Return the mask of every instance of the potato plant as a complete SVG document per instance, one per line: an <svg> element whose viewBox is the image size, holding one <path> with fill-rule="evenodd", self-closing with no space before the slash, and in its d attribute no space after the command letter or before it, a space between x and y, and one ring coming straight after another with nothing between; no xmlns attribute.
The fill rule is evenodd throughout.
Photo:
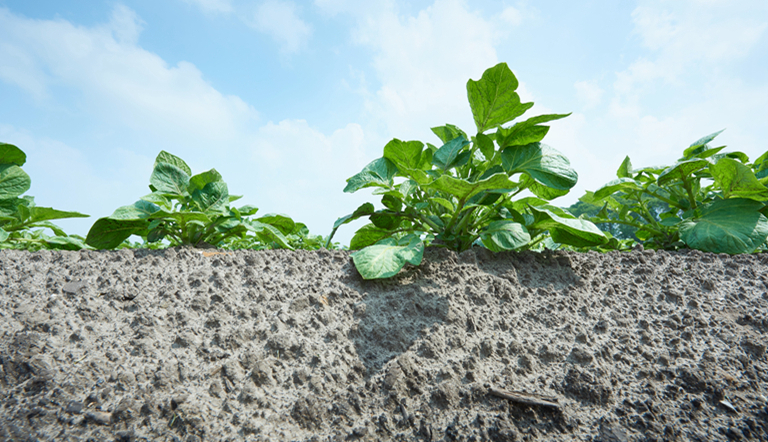
<svg viewBox="0 0 768 442"><path fill-rule="evenodd" d="M555 242L580 246L599 245L608 240L594 224L549 204L550 200L566 194L577 183L577 175L564 155L541 142L549 130L545 123L563 118L570 114L539 115L509 126L505 125L523 115L534 103L522 103L516 91L519 82L506 64L502 63L485 71L480 80L467 82L468 97L477 131L473 137L452 124L431 128L442 144L438 147L429 143L393 139L383 148L383 156L371 162L359 173L348 179L344 192L353 192L373 186L375 195L381 195L382 209L376 210L372 203L365 203L352 213L336 220L329 240L340 226L362 217L368 217L371 222L359 229L352 238L349 249L359 250L352 255L357 270L367 279L391 277L407 263L420 264L425 245L433 245L461 252L475 246L483 246L493 251L518 250L533 247L550 235ZM524 191L530 192L535 196L514 200Z"/></svg>
<svg viewBox="0 0 768 442"><path fill-rule="evenodd" d="M687 247L709 252L734 254L755 252L764 246L768 237L768 219L765 215L768 198L768 151L751 164L747 155L741 152L720 153L726 146L714 147L709 145L721 131L699 139L684 150L683 155L674 165L634 169L627 156L617 171L617 178L593 193L589 192L581 198L582 202L592 205L602 206L598 213L590 218L595 223L623 224L634 228L636 240L647 248L658 249L675 249Z"/></svg>
<svg viewBox="0 0 768 442"><path fill-rule="evenodd" d="M78 212L63 211L51 208L36 206L32 196L22 196L31 186L31 178L20 168L26 163L26 154L15 145L0 142L0 248L25 249L29 250L46 249L59 249L78 250L86 247L83 238L73 235L68 235L51 220L89 216ZM53 236L46 234L44 229L49 229L53 232Z"/></svg>
<svg viewBox="0 0 768 442"><path fill-rule="evenodd" d="M286 235L294 234L298 225L287 215L268 214L254 219L250 218L259 210L255 207L248 205L237 208L231 207L230 203L240 198L229 194L228 188L221 175L214 169L194 175L184 160L162 150L156 159L153 172L150 178L150 193L131 205L117 208L111 216L99 219L91 228L86 238L86 244L98 249L112 249L121 245L132 235L141 236L147 243L154 244L166 239L170 246L219 247L238 241L247 241L251 248L280 248L293 249Z"/></svg>

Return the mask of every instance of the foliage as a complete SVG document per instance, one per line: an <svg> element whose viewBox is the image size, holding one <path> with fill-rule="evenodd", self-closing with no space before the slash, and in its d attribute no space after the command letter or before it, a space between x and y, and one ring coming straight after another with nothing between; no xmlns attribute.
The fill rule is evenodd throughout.
<svg viewBox="0 0 768 442"><path fill-rule="evenodd" d="M84 248L85 244L82 238L74 235L68 235L59 227L51 222L52 220L88 216L77 212L68 212L46 207L36 207L33 196L22 196L31 186L31 178L20 168L26 161L26 154L16 146L0 142L0 248L25 249L29 250L50 249L59 249L78 250ZM47 228L54 232L53 236L48 235L43 231Z"/></svg>
<svg viewBox="0 0 768 442"><path fill-rule="evenodd" d="M523 115L534 103L522 103L516 91L519 82L504 62L487 70L479 81L469 80L467 84L468 98L478 133L470 138L464 131L451 124L431 129L443 144L439 147L417 141L392 140L383 148L383 156L370 163L360 172L347 180L346 193L374 186L374 194L382 196L383 209L375 210L371 203L365 203L352 213L337 220L329 240L340 226L362 217L369 217L370 223L360 228L351 239L350 249L360 249L352 255L357 269L365 279L391 277L407 263L420 264L425 245L430 244L461 252L475 245L482 245L493 251L531 248L546 238L547 231L555 242L581 246L599 245L608 240L595 225L548 204L549 200L566 194L577 182L577 175L563 155L541 142L550 128L542 124L563 118L570 114L553 114L536 116L507 127L502 126ZM526 189L536 196L516 201L512 199Z"/></svg>
<svg viewBox="0 0 768 442"><path fill-rule="evenodd" d="M276 214L268 214L255 219L248 218L257 212L258 208L248 205L238 208L230 207L230 203L240 198L229 194L227 185L215 169L193 175L189 167L182 159L162 150L156 159L153 172L150 178L150 193L132 205L120 207L111 216L99 219L91 228L86 238L86 244L99 249L110 249L118 247L132 235L140 236L151 245L165 239L173 246L182 245L198 247L218 246L246 239L251 248L282 248L293 249L286 235L296 234L297 224L288 216Z"/></svg>
<svg viewBox="0 0 768 442"><path fill-rule="evenodd" d="M768 198L768 151L752 164L743 152L720 153L726 146L712 147L710 144L722 131L701 138L684 150L683 157L671 166L634 169L628 156L617 170L617 178L593 193L589 192L580 200L586 204L602 206L591 219L595 223L621 224L635 228L634 238L648 249L673 249L688 247L708 252L737 254L754 252L764 245L768 236L768 219L764 215Z"/></svg>

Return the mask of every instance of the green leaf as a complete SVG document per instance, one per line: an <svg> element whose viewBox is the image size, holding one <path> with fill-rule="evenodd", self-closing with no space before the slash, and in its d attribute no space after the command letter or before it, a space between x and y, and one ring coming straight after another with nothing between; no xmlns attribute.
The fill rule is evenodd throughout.
<svg viewBox="0 0 768 442"><path fill-rule="evenodd" d="M442 206L451 212L455 211L456 209L455 205L450 201L440 197L433 197L429 199Z"/></svg>
<svg viewBox="0 0 768 442"><path fill-rule="evenodd" d="M14 145L5 143L0 143L0 165L5 164L10 164L18 166L23 166L26 161L26 154L20 149Z"/></svg>
<svg viewBox="0 0 768 442"><path fill-rule="evenodd" d="M689 159L697 156L708 149L707 144L711 142L717 136L725 130L725 129L719 131L701 138L693 143L685 150L683 155L685 159Z"/></svg>
<svg viewBox="0 0 768 442"><path fill-rule="evenodd" d="M258 221L251 221L248 223L244 224L248 230L254 231L260 239L266 243L273 242L279 245L281 248L293 250L293 248L289 243L287 239L280 230L271 225L262 223Z"/></svg>
<svg viewBox="0 0 768 442"><path fill-rule="evenodd" d="M381 212L376 212L370 216L370 220L376 227L387 230L393 230L399 227L403 219L402 217L395 215L391 213Z"/></svg>
<svg viewBox="0 0 768 442"><path fill-rule="evenodd" d="M403 196L398 192L393 192L386 194L382 197L382 204L387 208L395 212L399 212L402 208L403 202L402 200Z"/></svg>
<svg viewBox="0 0 768 442"><path fill-rule="evenodd" d="M523 174L520 183L521 187L526 187L531 192L538 197L547 200L551 200L565 195L569 193L569 189L557 189L546 186L539 183L528 175Z"/></svg>
<svg viewBox="0 0 768 442"><path fill-rule="evenodd" d="M684 221L680 226L680 237L689 247L708 252L736 254L753 252L768 239L768 219L758 211L763 208L763 204L750 199L732 198L734 199L718 200L702 208L700 217Z"/></svg>
<svg viewBox="0 0 768 442"><path fill-rule="evenodd" d="M759 201L763 201L768 200L768 189L765 185L761 184L750 168L733 159L727 158L722 158L715 164L708 166L711 172L715 182L723 191L724 198L729 198L736 197L753 199Z"/></svg>
<svg viewBox="0 0 768 442"><path fill-rule="evenodd" d="M180 196L187 194L188 190L190 177L188 173L176 166L169 163L159 162L156 165L150 178L150 183L160 192Z"/></svg>
<svg viewBox="0 0 768 442"><path fill-rule="evenodd" d="M335 222L333 226L334 231L339 227L344 224L346 224L362 217L371 215L375 210L373 204L369 203L365 203L360 206L351 214L338 218Z"/></svg>
<svg viewBox="0 0 768 442"><path fill-rule="evenodd" d="M531 237L524 225L510 220L492 221L480 234L480 239L485 247L494 252L498 252L508 250L513 250L526 245L530 242Z"/></svg>
<svg viewBox="0 0 768 442"><path fill-rule="evenodd" d="M631 162L629 156L626 156L624 160L617 171L617 178L632 178L633 171Z"/></svg>
<svg viewBox="0 0 768 442"><path fill-rule="evenodd" d="M460 154L470 143L467 139L461 136L449 141L437 150L434 154L432 159L432 163L444 171L456 166L460 166L463 164L459 164ZM468 160L468 154L465 159Z"/></svg>
<svg viewBox="0 0 768 442"><path fill-rule="evenodd" d="M606 197L611 195L618 191L626 192L636 190L642 190L642 186L634 179L628 177L624 177L611 181L596 191L594 193L594 199L595 203Z"/></svg>
<svg viewBox="0 0 768 442"><path fill-rule="evenodd" d="M681 161L667 168L660 174L657 181L659 186L663 186L675 180L683 180L691 176L692 173L696 171L704 168L711 164L707 159L692 159L690 160Z"/></svg>
<svg viewBox="0 0 768 442"><path fill-rule="evenodd" d="M245 217L253 215L258 212L259 209L257 207L250 205L246 205L237 209L241 216Z"/></svg>
<svg viewBox="0 0 768 442"><path fill-rule="evenodd" d="M582 219L556 215L552 211L545 209L541 209L531 206L529 208L534 216L534 222L529 228L545 230L549 230L550 234L555 242L561 244L566 244L581 247L600 245L606 243L607 239L603 233L592 222ZM566 215L564 211L562 215Z"/></svg>
<svg viewBox="0 0 768 442"><path fill-rule="evenodd" d="M391 187L393 184L393 178L398 170L394 163L388 159L384 158L379 158L370 163L360 172L347 180L347 185L344 190L345 193L352 193L360 189L370 187Z"/></svg>
<svg viewBox="0 0 768 442"><path fill-rule="evenodd" d="M192 221L196 221L205 225L209 224L213 221L204 213L196 211L180 212L173 212L162 208L158 211L153 213L149 218L151 220L164 220L176 222L183 226Z"/></svg>
<svg viewBox="0 0 768 442"><path fill-rule="evenodd" d="M261 223L270 225L278 229L283 234L287 235L293 232L296 226L296 224L289 216L281 214L267 214L261 217L260 217L255 220Z"/></svg>
<svg viewBox="0 0 768 442"><path fill-rule="evenodd" d="M185 172L189 176L193 175L190 168L185 161L178 157L165 151L161 151L156 158L154 166L155 167L160 163L164 163L172 165L180 169Z"/></svg>
<svg viewBox="0 0 768 442"><path fill-rule="evenodd" d="M16 198L26 192L31 186L31 179L20 167L14 164L0 164L0 200Z"/></svg>
<svg viewBox="0 0 768 442"><path fill-rule="evenodd" d="M83 240L79 238L70 236L53 236L55 237L46 238L45 241L49 249L76 250L81 250L87 247L87 246Z"/></svg>
<svg viewBox="0 0 768 442"><path fill-rule="evenodd" d="M146 219L156 212L160 210L159 206L153 203L144 200L140 200L132 205L119 207L113 213L109 218L114 219Z"/></svg>
<svg viewBox="0 0 768 442"><path fill-rule="evenodd" d="M197 190L203 189L207 184L222 181L222 177L219 172L212 168L211 170L192 176L189 181L189 185L188 192L191 193Z"/></svg>
<svg viewBox="0 0 768 442"><path fill-rule="evenodd" d="M577 173L571 167L567 158L557 151L544 144L538 143L533 143L519 147L508 147L502 151L502 166L509 175L516 173L526 173L543 185L556 189L566 190L571 188L576 184L578 177Z"/></svg>
<svg viewBox="0 0 768 442"><path fill-rule="evenodd" d="M456 126L451 124L446 124L445 126L435 127L431 128L432 132L439 137L444 144L462 135L464 138L468 138L466 133Z"/></svg>
<svg viewBox="0 0 768 442"><path fill-rule="evenodd" d="M517 187L516 183L510 181L505 173L497 173L486 179L475 182L470 182L466 180L457 178L447 175L442 176L438 179L428 185L427 188L451 194L460 200L465 200L480 192L495 189L514 189Z"/></svg>
<svg viewBox="0 0 768 442"><path fill-rule="evenodd" d="M404 142L397 139L392 139L384 148L383 157L391 161L399 170L416 169L420 168L422 161L422 152L425 145L419 141L412 141Z"/></svg>
<svg viewBox="0 0 768 442"><path fill-rule="evenodd" d="M475 142L479 148L480 151L487 161L491 161L495 153L495 148L494 143L492 138L485 134L479 133L475 138Z"/></svg>
<svg viewBox="0 0 768 442"><path fill-rule="evenodd" d="M378 242L359 251L351 254L356 268L365 280L387 278L396 275L407 262L413 265L419 265L423 259L424 244L417 235L409 235L399 240L392 238L387 238Z"/></svg>
<svg viewBox="0 0 768 442"><path fill-rule="evenodd" d="M73 212L57 210L52 208L32 206L34 207L29 207L29 218L27 222L31 223L48 220L89 217L90 216L77 212Z"/></svg>
<svg viewBox="0 0 768 442"><path fill-rule="evenodd" d="M496 134L496 138L497 142L502 149L511 146L521 146L541 141L548 132L549 126L540 126L537 124L564 118L570 115L570 114L549 114L533 117L525 121L517 123L513 126L509 128L499 128Z"/></svg>
<svg viewBox="0 0 768 442"><path fill-rule="evenodd" d="M478 134L490 129L504 124L520 116L528 109L533 106L533 103L521 103L519 95L515 91L518 86L518 81L506 63L500 63L484 72L480 81L469 80L467 84L468 96Z"/></svg>
<svg viewBox="0 0 768 442"><path fill-rule="evenodd" d="M133 234L145 231L149 223L145 220L126 220L106 218L101 218L94 223L89 231L86 238L85 243L97 249L113 249Z"/></svg>
<svg viewBox="0 0 768 442"><path fill-rule="evenodd" d="M0 229L0 243L6 241L10 235L8 232L1 228Z"/></svg>
<svg viewBox="0 0 768 442"><path fill-rule="evenodd" d="M374 244L384 238L391 236L393 232L389 230L379 228L372 224L367 224L358 229L357 231L350 241L350 250L357 250Z"/></svg>
<svg viewBox="0 0 768 442"><path fill-rule="evenodd" d="M229 202L228 186L222 181L208 182L202 189L197 189L192 192L191 197L201 211L206 212L221 213L226 212Z"/></svg>

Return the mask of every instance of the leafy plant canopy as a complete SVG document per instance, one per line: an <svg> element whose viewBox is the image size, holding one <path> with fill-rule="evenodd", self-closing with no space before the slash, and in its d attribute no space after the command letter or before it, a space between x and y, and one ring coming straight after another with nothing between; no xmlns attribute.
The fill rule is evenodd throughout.
<svg viewBox="0 0 768 442"><path fill-rule="evenodd" d="M292 249L296 246L310 248L321 243L321 238L309 235L305 225L295 222L286 215L268 214L255 219L249 218L259 210L249 204L235 209L229 204L241 197L228 194L228 188L221 175L214 169L194 175L184 160L162 150L157 157L150 180L150 193L131 205L117 208L111 216L99 219L91 228L86 239L86 244L99 249L111 249L120 246L132 235L141 236L146 243L156 244L165 238L173 246L181 245L199 247L252 248L281 248Z"/></svg>
<svg viewBox="0 0 768 442"><path fill-rule="evenodd" d="M360 228L351 239L350 248L357 250L352 256L357 269L365 279L393 277L406 263L419 265L426 245L438 246L461 252L475 245L483 246L493 251L516 250L534 247L550 235L554 242L578 246L592 246L606 243L608 239L594 224L549 204L550 200L566 194L577 183L577 175L564 155L541 142L549 130L545 123L563 118L570 114L540 115L508 125L532 107L534 103L522 103L516 91L519 82L504 62L485 71L480 80L467 82L467 92L477 131L473 137L452 124L431 128L442 144L438 146L418 141L391 140L383 149L383 156L371 162L359 173L349 178L344 192L354 192L372 186L375 195L381 195L382 209L376 210L371 202L363 204L351 214L340 218L335 222L329 241L340 226L362 217L368 217L370 223ZM514 198L527 190L534 195L516 200Z"/></svg>
<svg viewBox="0 0 768 442"><path fill-rule="evenodd" d="M768 151L751 164L748 156L741 152L720 153L726 146L714 147L709 145L721 131L699 139L684 150L682 158L670 166L634 169L628 156L617 170L617 178L593 193L589 192L579 200L591 206L602 206L596 214L590 218L593 222L627 225L635 229L635 239L646 247L656 249L674 249L688 247L708 252L736 254L753 252L765 246L768 235L768 220L765 216L768 197ZM618 245L612 240L607 247Z"/></svg>
<svg viewBox="0 0 768 442"><path fill-rule="evenodd" d="M35 206L33 196L21 196L31 188L31 178L20 168L26 163L26 154L20 149L12 144L0 143L0 248L6 248L35 250L43 248L77 250L84 248L83 238L73 235L68 235L51 220L89 216L81 213L64 211L51 208ZM43 229L49 229L54 232L54 236L47 235Z"/></svg>

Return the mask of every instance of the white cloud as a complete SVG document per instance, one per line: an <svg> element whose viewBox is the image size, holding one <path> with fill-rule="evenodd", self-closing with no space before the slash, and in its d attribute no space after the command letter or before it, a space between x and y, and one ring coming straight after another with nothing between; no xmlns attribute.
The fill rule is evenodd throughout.
<svg viewBox="0 0 768 442"><path fill-rule="evenodd" d="M293 2L279 0L266 0L257 6L252 19L247 21L250 26L274 39L280 46L281 53L288 54L296 52L305 44L312 34L312 28L297 15L297 7Z"/></svg>
<svg viewBox="0 0 768 442"><path fill-rule="evenodd" d="M510 6L504 9L500 15L500 18L509 25L516 26L520 25L523 20L523 15L519 9Z"/></svg>
<svg viewBox="0 0 768 442"><path fill-rule="evenodd" d="M120 205L130 204L145 193L154 158L162 148L184 158L196 173L213 167L220 171L233 194L245 195L241 202L257 205L264 212L283 212L308 225L313 234L328 234L336 218L355 209L365 196L343 194L344 179L356 173L370 160L361 152L367 140L360 126L352 123L326 136L302 119L263 123L259 128L257 111L238 97L223 95L207 82L197 67L186 61L170 67L161 57L137 46L141 20L130 10L118 5L109 24L87 28L61 20L30 20L0 9L0 52L14 57L0 57L0 80L51 100L59 109L72 106L88 120L84 125L96 133L74 135L78 142L65 141L26 133L22 128L0 127L0 140L16 143L29 154L27 169L33 179L33 194L40 204L84 212L96 217L107 216ZM85 234L95 218L80 221L62 221L61 226L78 226L74 233ZM347 243L354 229L341 232L337 239Z"/></svg>
<svg viewBox="0 0 768 442"><path fill-rule="evenodd" d="M183 61L172 67L156 55L135 45L141 28L141 22L132 10L118 4L108 25L91 28L77 27L65 21L42 21L19 18L4 10L0 10L0 41L4 42L1 50L12 57L0 57L0 78L20 86L38 96L46 94L51 87L67 87L81 94L86 106L100 118L111 123L152 131L156 134L166 134L174 131L185 134L182 138L217 139L257 120L258 113L238 97L223 95L204 80L200 71L192 64Z"/></svg>
<svg viewBox="0 0 768 442"><path fill-rule="evenodd" d="M373 65L381 86L367 98L367 108L383 133L393 137L435 141L428 128L447 123L456 124L471 132L473 124L466 94L466 83L469 78L478 79L484 70L498 63L494 46L496 30L492 23L467 7L464 2L457 0L438 0L415 16L400 16L394 7L361 17L354 34L356 43L372 47L376 53Z"/></svg>
<svg viewBox="0 0 768 442"><path fill-rule="evenodd" d="M578 98L582 102L585 109L589 109L593 108L601 103L602 98L604 91L596 82L590 81L579 81L574 84Z"/></svg>
<svg viewBox="0 0 768 442"><path fill-rule="evenodd" d="M198 6L203 12L210 13L227 13L233 11L233 7L230 0L182 0L187 3Z"/></svg>

